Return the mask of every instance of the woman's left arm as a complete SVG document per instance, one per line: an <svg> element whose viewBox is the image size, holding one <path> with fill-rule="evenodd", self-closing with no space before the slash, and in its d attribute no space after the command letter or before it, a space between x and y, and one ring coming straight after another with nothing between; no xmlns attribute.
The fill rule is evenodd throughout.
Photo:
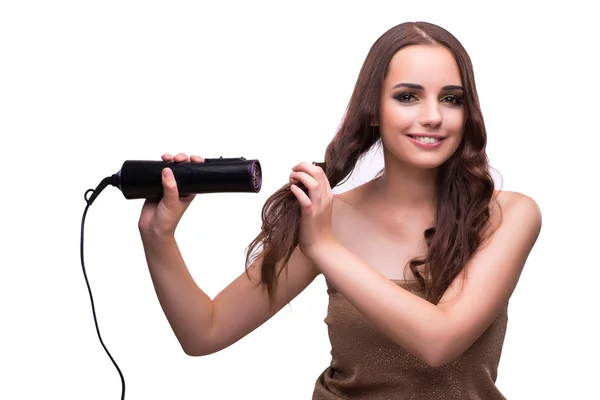
<svg viewBox="0 0 600 400"><path fill-rule="evenodd" d="M463 271L446 291L439 303L435 305L404 289L363 262L335 240L331 228L331 205L333 198L329 184L321 168L304 163L297 165L289 179L293 182L302 181L309 190L308 196L292 184L292 190L300 202L302 213L300 240L301 249L314 263L327 280L373 325L405 349L432 366L441 366L465 352L491 324L508 301L516 286L526 261L541 231L541 211L534 200L522 194L516 194L503 211L502 221L488 241L476 252Z"/></svg>

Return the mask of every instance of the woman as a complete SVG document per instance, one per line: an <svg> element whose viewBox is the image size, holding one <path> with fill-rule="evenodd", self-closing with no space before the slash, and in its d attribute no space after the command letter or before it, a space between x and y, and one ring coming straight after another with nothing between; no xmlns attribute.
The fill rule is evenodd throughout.
<svg viewBox="0 0 600 400"><path fill-rule="evenodd" d="M535 201L520 193L495 191L485 151L486 132L478 100L470 58L456 38L438 26L422 22L401 24L384 33L373 45L362 67L344 119L321 164L301 163L292 168L289 183L270 197L264 206L262 231L247 249L247 269L212 301L195 283L185 265L174 238L175 228L194 196L180 198L171 171L166 167L163 177L164 196L159 204L145 203L139 223L146 258L160 303L185 353L196 356L207 355L230 346L269 319L321 274L325 277L329 292L328 324L332 358L330 366L317 378L313 399L359 398L364 399L504 399L495 382L506 327L508 302L541 229L541 213ZM359 159L376 144L383 144L384 171L372 181L335 196L331 190L351 174ZM203 162L198 156L164 154L164 161Z"/></svg>

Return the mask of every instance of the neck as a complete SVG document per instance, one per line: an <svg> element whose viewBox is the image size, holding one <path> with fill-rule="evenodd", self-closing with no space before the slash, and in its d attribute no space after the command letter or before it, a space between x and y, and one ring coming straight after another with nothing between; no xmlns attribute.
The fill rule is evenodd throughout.
<svg viewBox="0 0 600 400"><path fill-rule="evenodd" d="M391 160L392 157L385 157L385 169L383 175L375 180L374 184L375 194L379 203L384 207L390 210L395 210L403 213L405 211L413 215L416 211L419 214L434 215L437 207L437 190L436 185L437 169L428 169L416 168L406 164L402 164L395 160Z"/></svg>

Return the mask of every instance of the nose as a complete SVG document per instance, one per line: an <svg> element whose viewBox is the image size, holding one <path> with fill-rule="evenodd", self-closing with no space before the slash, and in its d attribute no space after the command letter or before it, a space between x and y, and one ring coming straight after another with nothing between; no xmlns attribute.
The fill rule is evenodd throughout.
<svg viewBox="0 0 600 400"><path fill-rule="evenodd" d="M441 125L442 121L442 116L439 109L439 105L437 101L427 101L423 102L419 119L420 124L425 127L432 128L437 128Z"/></svg>

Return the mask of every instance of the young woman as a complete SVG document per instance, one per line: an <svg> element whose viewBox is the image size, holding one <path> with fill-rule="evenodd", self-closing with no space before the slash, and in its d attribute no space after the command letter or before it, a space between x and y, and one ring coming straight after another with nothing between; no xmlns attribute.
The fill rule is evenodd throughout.
<svg viewBox="0 0 600 400"><path fill-rule="evenodd" d="M207 355L232 345L269 319L321 274L326 278L329 297L327 322L333 355L330 366L316 380L313 399L504 399L495 384L507 321L507 305L541 228L541 213L535 201L521 193L495 191L486 154L486 132L478 100L470 58L458 40L447 31L430 23L402 23L383 34L373 45L360 72L344 120L325 153L324 163L301 163L292 168L288 184L271 196L264 205L262 230L249 247L246 270L212 300L194 283L174 240L175 227L194 197L178 197L177 185L168 167L163 175L164 197L158 204L147 202L142 209L139 226L149 268L160 303L185 353L196 356ZM351 174L361 156L380 143L383 147L385 169L372 181L336 196L331 191ZM202 157L165 154L163 161L202 162Z"/></svg>

